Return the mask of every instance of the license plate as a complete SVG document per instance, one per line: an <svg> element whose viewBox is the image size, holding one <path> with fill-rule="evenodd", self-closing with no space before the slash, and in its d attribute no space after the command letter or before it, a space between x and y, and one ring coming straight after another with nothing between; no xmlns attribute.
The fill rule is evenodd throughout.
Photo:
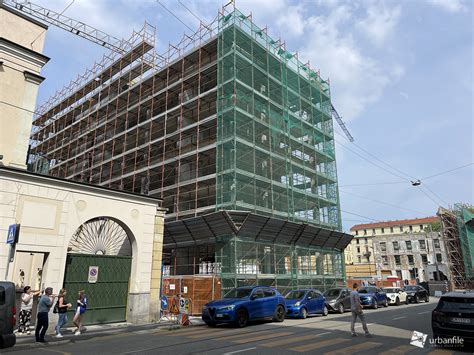
<svg viewBox="0 0 474 355"><path fill-rule="evenodd" d="M222 318L223 316L223 314L216 314L216 318Z"/></svg>
<svg viewBox="0 0 474 355"><path fill-rule="evenodd" d="M470 319L466 318L451 318L451 321L455 323L461 323L468 324L470 323Z"/></svg>

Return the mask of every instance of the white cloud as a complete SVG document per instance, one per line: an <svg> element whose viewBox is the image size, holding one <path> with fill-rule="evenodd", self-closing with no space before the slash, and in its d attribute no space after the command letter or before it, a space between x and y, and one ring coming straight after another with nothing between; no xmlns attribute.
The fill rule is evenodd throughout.
<svg viewBox="0 0 474 355"><path fill-rule="evenodd" d="M453 13L465 12L467 10L467 6L460 0L428 0L428 2L437 7L448 12Z"/></svg>
<svg viewBox="0 0 474 355"><path fill-rule="evenodd" d="M367 16L357 23L357 28L370 40L377 45L382 45L386 41L390 39L394 32L396 26L397 26L401 13L401 6L396 6L392 7L388 6L384 3L371 3L366 10Z"/></svg>

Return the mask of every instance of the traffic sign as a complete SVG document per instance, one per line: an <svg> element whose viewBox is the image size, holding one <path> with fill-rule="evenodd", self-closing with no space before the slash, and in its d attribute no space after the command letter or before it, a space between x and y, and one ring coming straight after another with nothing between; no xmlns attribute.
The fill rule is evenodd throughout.
<svg viewBox="0 0 474 355"><path fill-rule="evenodd" d="M8 231L6 244L14 244L18 242L18 237L20 225L18 224L13 224L9 226Z"/></svg>
<svg viewBox="0 0 474 355"><path fill-rule="evenodd" d="M88 281L88 283L96 283L98 278L98 266L89 266Z"/></svg>

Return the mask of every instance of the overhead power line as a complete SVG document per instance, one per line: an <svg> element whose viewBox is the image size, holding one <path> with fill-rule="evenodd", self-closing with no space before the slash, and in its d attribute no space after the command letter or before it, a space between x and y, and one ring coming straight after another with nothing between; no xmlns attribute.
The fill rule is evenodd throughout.
<svg viewBox="0 0 474 355"><path fill-rule="evenodd" d="M355 213L347 211L341 209L341 212L345 213L359 217L375 222L377 222L377 220L369 217L365 216Z"/></svg>
<svg viewBox="0 0 474 355"><path fill-rule="evenodd" d="M404 184L408 183L406 182L408 181L399 181L395 182L383 182L371 183L355 184L339 185L339 187L347 187L364 186L368 186L385 185Z"/></svg>
<svg viewBox="0 0 474 355"><path fill-rule="evenodd" d="M435 177L449 173L453 171L455 171L469 166L474 165L474 162L472 162L467 164L448 170L432 175L419 179L422 181Z"/></svg>
<svg viewBox="0 0 474 355"><path fill-rule="evenodd" d="M176 15L170 10L162 3L161 4L160 0L156 0L156 2L160 5L169 13L181 23L192 32L194 32L194 30L190 27Z"/></svg>

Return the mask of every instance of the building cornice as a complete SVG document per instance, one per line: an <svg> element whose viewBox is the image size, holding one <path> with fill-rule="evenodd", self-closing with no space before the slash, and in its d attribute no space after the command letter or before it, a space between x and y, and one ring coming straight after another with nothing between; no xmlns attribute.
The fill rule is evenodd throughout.
<svg viewBox="0 0 474 355"><path fill-rule="evenodd" d="M50 58L40 53L28 48L11 41L5 38L0 37L0 53L8 54L19 58L35 65L42 67L50 60Z"/></svg>
<svg viewBox="0 0 474 355"><path fill-rule="evenodd" d="M0 0L0 9L2 9L15 15L23 19L40 27L46 30L48 29L48 26L47 25L28 16L18 11L4 5L3 6L3 2Z"/></svg>

